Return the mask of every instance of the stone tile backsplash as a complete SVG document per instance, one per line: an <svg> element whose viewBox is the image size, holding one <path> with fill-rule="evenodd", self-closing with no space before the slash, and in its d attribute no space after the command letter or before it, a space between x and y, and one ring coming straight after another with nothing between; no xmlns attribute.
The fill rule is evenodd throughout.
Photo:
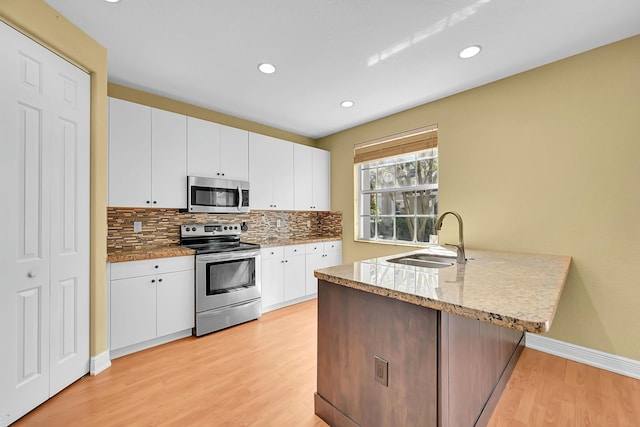
<svg viewBox="0 0 640 427"><path fill-rule="evenodd" d="M175 209L153 208L129 208L107 207L108 228L107 251L114 250L138 249L148 245L179 244L180 225L187 223L219 223L223 224L247 222L249 228L247 232L243 232L241 237L243 241L262 244L276 244L281 241L300 240L318 238L342 238L342 212L288 211L254 211L244 214L192 214ZM134 221L142 222L142 232L134 232ZM277 227L278 219L281 226Z"/></svg>

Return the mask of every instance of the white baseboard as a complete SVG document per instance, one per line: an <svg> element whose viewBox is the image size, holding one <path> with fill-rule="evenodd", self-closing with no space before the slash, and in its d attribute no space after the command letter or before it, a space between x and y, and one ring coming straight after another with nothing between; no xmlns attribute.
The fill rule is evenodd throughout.
<svg viewBox="0 0 640 427"><path fill-rule="evenodd" d="M640 361L635 360L580 346L553 339L535 334L526 333L526 347L530 348L602 369L640 380Z"/></svg>
<svg viewBox="0 0 640 427"><path fill-rule="evenodd" d="M109 354L109 350L96 356L92 356L90 359L90 375L94 376L97 375L111 366L111 360Z"/></svg>

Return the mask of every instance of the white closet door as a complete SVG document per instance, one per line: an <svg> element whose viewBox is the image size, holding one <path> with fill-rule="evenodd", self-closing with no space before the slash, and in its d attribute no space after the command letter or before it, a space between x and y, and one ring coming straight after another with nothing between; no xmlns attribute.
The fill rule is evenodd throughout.
<svg viewBox="0 0 640 427"><path fill-rule="evenodd" d="M5 206L0 211L2 232L0 242L0 344L0 417L9 424L49 397L49 207L50 182L47 158L51 157L51 148L46 139L51 132L51 121L45 113L48 107L45 92L45 75L48 65L45 49L37 45L4 24L0 23L0 115L0 139L0 175L1 199Z"/></svg>
<svg viewBox="0 0 640 427"><path fill-rule="evenodd" d="M47 76L52 91L50 95L53 104L51 140L47 141L51 148L51 256L50 371L50 395L57 393L89 371L89 255L90 203L89 198L90 166L90 137L89 132L90 114L90 76L57 56L50 53L50 61L56 71Z"/></svg>
<svg viewBox="0 0 640 427"><path fill-rule="evenodd" d="M74 271L68 273L57 266L53 269L54 278L50 273L51 265L58 262L58 236L51 237L51 230L71 223L80 225L81 212L75 212L71 220L61 218L57 212L53 216L57 223L52 224L51 207L59 204L51 199L52 192L59 198L62 177L52 175L59 167L64 151L59 149L60 138L69 128L62 130L61 124L73 123L76 118L63 114L57 115L55 99L69 97L69 85L74 79L75 68L36 43L0 22L0 141L0 199L6 206L0 210L0 364L0 425L9 424L44 401L51 395L50 378L51 343L60 340L49 333L60 333L52 325L56 320L51 317L51 283L80 278L84 268L87 276L76 283L75 295L66 294L67 302L84 298L79 287L85 287L88 294L88 258ZM81 205L80 192L88 193L81 181L89 181L88 175L74 177L67 187L77 184L73 191L75 204ZM88 305L77 309L85 314L74 320L77 324L65 327L67 331L84 327L88 324ZM75 340L76 349L82 349L88 367L88 334ZM83 244L80 236L89 234L88 226L84 229L76 229L72 237L79 240L73 244L79 249ZM79 152L72 161L83 162ZM69 206L68 190L63 203ZM78 103L81 90L74 92ZM75 130L82 135L79 127Z"/></svg>

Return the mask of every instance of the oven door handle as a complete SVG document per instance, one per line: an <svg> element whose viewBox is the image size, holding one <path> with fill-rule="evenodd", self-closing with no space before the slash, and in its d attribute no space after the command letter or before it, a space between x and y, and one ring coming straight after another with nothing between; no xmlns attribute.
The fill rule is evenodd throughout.
<svg viewBox="0 0 640 427"><path fill-rule="evenodd" d="M240 210L242 206L243 202L242 191L240 186L238 185L237 189L238 193L238 204L237 209Z"/></svg>

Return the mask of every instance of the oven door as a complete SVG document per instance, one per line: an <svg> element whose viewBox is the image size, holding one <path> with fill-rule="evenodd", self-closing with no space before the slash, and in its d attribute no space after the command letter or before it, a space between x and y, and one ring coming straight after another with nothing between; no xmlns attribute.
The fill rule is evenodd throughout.
<svg viewBox="0 0 640 427"><path fill-rule="evenodd" d="M251 250L221 253L196 255L196 312L198 313L260 298L261 292L261 280L260 276L261 268L260 251Z"/></svg>

